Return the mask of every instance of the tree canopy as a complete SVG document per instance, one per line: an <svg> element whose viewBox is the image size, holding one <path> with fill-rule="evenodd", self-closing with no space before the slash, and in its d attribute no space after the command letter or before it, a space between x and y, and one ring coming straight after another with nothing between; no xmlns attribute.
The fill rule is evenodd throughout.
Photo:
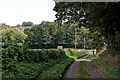
<svg viewBox="0 0 120 80"><path fill-rule="evenodd" d="M33 22L29 21L31 22L25 22L25 20L22 24L22 26L27 27L28 26L32 26L33 24Z"/></svg>
<svg viewBox="0 0 120 80"><path fill-rule="evenodd" d="M31 29L25 29L24 31L28 36L26 40L27 45L28 43L29 48L56 48L56 47L61 45L62 46L65 48L74 48L75 44L75 29L76 25L74 24L69 23L68 25L68 23L64 23L63 25L58 24L60 23L52 22L42 22L41 24L33 26ZM90 33L89 30L84 27L80 27L82 28L76 28L77 36L76 35L77 41L77 48L83 48L83 38L86 34L87 39L86 37L86 44L87 44L89 45L85 47L88 48L90 48L89 43L89 41L87 35ZM81 32L78 31L82 30L81 31Z"/></svg>
<svg viewBox="0 0 120 80"><path fill-rule="evenodd" d="M102 45L103 40L108 46L109 51L110 50L114 50L115 52L115 50L120 51L120 46L119 48L120 42L120 27L119 29L120 21L120 14L119 16L120 12L119 10L120 8L120 2L106 3L84 3L78 2L72 3L66 2L62 3L64 2L57 2L56 1L55 6L53 10L57 12L56 17L57 18L56 22L67 22L78 23L84 26L85 26L90 29L93 33L97 31L98 32L96 36L94 36L94 42L97 39L98 44L100 41Z"/></svg>
<svg viewBox="0 0 120 80"><path fill-rule="evenodd" d="M27 36L28 35L24 34L25 33L16 29L3 29L2 32L2 47L5 48L9 47L10 46L22 46L22 43L24 43L24 39L25 40Z"/></svg>

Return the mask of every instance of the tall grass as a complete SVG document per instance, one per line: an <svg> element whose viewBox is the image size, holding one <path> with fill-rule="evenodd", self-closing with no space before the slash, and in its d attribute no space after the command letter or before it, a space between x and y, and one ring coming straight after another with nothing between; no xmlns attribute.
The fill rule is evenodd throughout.
<svg viewBox="0 0 120 80"><path fill-rule="evenodd" d="M102 55L98 57L100 58L96 58L94 55L94 58L91 60L93 60L93 64L101 74L103 74L105 78L118 78L120 80L120 75L119 77L120 71L120 65L119 67L120 63L119 65L120 57L120 55L117 55L113 56L110 54L102 54Z"/></svg>

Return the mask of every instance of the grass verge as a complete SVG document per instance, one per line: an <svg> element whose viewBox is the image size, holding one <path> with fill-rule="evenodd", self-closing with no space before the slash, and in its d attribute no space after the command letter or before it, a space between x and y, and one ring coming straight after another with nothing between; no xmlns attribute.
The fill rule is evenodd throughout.
<svg viewBox="0 0 120 80"><path fill-rule="evenodd" d="M98 57L100 58L96 58L95 55L92 60L94 61L92 62L96 69L103 75L104 75L105 78L116 78L120 80L120 75L119 77L120 71L120 67L119 66L120 62L119 64L120 57L119 59L120 55L113 56L110 54L102 54L102 55Z"/></svg>

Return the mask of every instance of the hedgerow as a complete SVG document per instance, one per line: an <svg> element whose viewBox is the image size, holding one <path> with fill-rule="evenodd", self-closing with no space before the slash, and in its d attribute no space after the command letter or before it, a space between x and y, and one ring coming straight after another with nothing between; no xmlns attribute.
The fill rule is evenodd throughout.
<svg viewBox="0 0 120 80"><path fill-rule="evenodd" d="M57 59L62 58L67 58L67 56L66 56L64 51L62 50L49 50L41 49L43 50L39 49L29 49L25 51L24 56L24 61L33 62L39 62L43 61L41 62L48 61L50 59L55 59L53 60Z"/></svg>
<svg viewBox="0 0 120 80"><path fill-rule="evenodd" d="M3 54L3 61L2 70L3 80L14 79L23 79L27 80L38 79L47 79L45 78L53 79L51 78L61 79L64 72L64 71L68 65L72 63L75 59L76 57L76 59L83 56L87 55L87 53L83 52L79 53L81 52L73 52L72 55L67 55L68 53L72 54L71 53L70 51L57 50L51 49L47 50L49 49L44 50L46 49L27 49L27 50L22 52L20 57L21 57L22 60L17 59L17 58L15 59L11 57L7 56L7 50L4 56ZM3 52L5 52L4 50Z"/></svg>

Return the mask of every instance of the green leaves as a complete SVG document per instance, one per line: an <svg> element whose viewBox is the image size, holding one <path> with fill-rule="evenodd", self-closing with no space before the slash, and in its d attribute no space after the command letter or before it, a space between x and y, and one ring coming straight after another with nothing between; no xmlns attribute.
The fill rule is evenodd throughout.
<svg viewBox="0 0 120 80"><path fill-rule="evenodd" d="M64 23L63 25L57 24L59 23L51 22L42 22L41 24L33 26L31 30L27 29L24 32L28 35L26 41L25 41L27 45L28 45L30 49L44 49L55 48L60 45L61 45L65 48L74 48L75 40L75 26L76 28L77 24ZM83 27L79 28L76 29L80 31L78 32L77 33L77 48L83 48L83 40L84 36L88 37L89 36L88 34L90 33L89 29L86 28L82 26ZM89 38L86 38L87 43L89 44ZM87 48L91 48L89 47L91 46L87 47Z"/></svg>
<svg viewBox="0 0 120 80"><path fill-rule="evenodd" d="M28 35L24 34L25 33L16 29L3 29L2 32L2 47L5 48L6 48L12 45L19 46L23 45L22 44L23 42L24 44L24 40L25 40L27 36ZM17 44L20 43L21 43L21 44Z"/></svg>
<svg viewBox="0 0 120 80"><path fill-rule="evenodd" d="M54 60L62 58L67 58L67 56L66 56L64 51L60 50L46 50L42 49L44 50L34 49L30 49L25 52L23 58L24 56L24 61L31 62L36 62L34 63L39 62L46 62L50 60L48 59L54 59Z"/></svg>
<svg viewBox="0 0 120 80"><path fill-rule="evenodd" d="M26 29L24 32L28 35L26 42L28 44L29 48L35 49L36 47L36 49L43 48L41 49L46 48L55 48L59 45L63 45L67 47L75 47L73 46L74 42L74 26L72 24L68 24L64 25L63 26L58 24L59 23L51 22L42 22L41 24L33 26L34 27L30 30ZM67 46L65 45L68 44Z"/></svg>
<svg viewBox="0 0 120 80"><path fill-rule="evenodd" d="M16 61L22 61L23 59L22 57L23 55L24 50L23 52L24 48L25 50L24 44L24 40L25 40L27 36L28 35L24 34L25 33L16 29L3 29L2 32L2 48L3 48L2 52L3 64L8 64L6 62L7 60L5 59L9 59L8 58L13 60Z"/></svg>
<svg viewBox="0 0 120 80"><path fill-rule="evenodd" d="M108 46L108 50L111 51L120 51L120 46L119 48L120 42L120 35L117 34L120 34L120 28L119 30L120 20L120 14L119 16L120 12L119 10L120 8L120 2L116 3L79 3L81 2L77 3L70 3L66 2L64 3L59 2L55 3L55 6L53 10L57 12L56 15L56 22L61 22L59 23L66 22L66 21L70 23L72 22L77 23L79 22L81 25L85 25L88 29L89 28L91 32L95 33L97 32L101 34L97 34L93 37L93 41L96 41L91 45L93 45L97 46L93 48L98 48L103 46L98 46L96 45L101 45L102 43L102 41L103 39ZM104 36L104 40L103 38Z"/></svg>
<svg viewBox="0 0 120 80"><path fill-rule="evenodd" d="M3 58L2 71L2 78L5 79L29 79L29 80L33 78L36 79L47 79L45 78L51 79L55 78L56 79L61 79L62 77L62 75L64 71L69 64L71 64L72 60L73 62L75 57L76 59L83 56L87 54L88 53L83 52L79 53L75 52L77 53L72 52L72 55L68 56L66 52L62 50L53 50L51 49L47 50L43 49L45 50L37 49L30 49L28 50L27 50L23 53L19 53L19 54L12 52L12 54L9 54L11 55L13 54L15 56L11 56L14 58L12 58L7 55L6 56L4 55L3 57L9 57L7 58ZM24 60L22 61L21 61L17 58L20 58ZM12 50L11 51L9 47L9 51L6 51L8 54L10 50L11 52ZM3 52L8 49L8 48L6 50L5 48Z"/></svg>
<svg viewBox="0 0 120 80"><path fill-rule="evenodd" d="M25 20L22 24L22 26L27 27L28 26L32 26L33 24L33 22L29 21L31 22L25 22ZM20 26L19 24L18 26Z"/></svg>

